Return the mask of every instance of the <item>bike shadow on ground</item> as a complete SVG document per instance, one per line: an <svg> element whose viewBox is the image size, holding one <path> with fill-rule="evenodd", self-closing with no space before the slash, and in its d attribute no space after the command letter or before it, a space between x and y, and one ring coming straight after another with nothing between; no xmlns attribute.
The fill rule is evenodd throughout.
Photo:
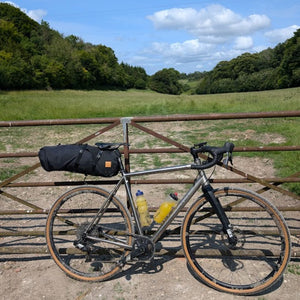
<svg viewBox="0 0 300 300"><path fill-rule="evenodd" d="M135 261L127 263L127 268L115 276L114 275L114 279L125 277L128 281L132 279L133 276L140 274L155 274L159 273L164 270L164 265L168 262L169 262L175 259L176 257L175 255L163 254L165 255L155 256L149 261Z"/></svg>

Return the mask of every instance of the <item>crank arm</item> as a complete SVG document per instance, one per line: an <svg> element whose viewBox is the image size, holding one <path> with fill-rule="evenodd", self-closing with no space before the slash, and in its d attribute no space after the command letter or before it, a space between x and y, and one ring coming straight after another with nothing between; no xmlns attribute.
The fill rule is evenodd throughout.
<svg viewBox="0 0 300 300"><path fill-rule="evenodd" d="M110 244L121 247L128 250L132 250L132 246L128 245L124 243L111 240L104 239L91 236L87 235L86 238L88 240L96 242L101 242ZM114 238L108 235L106 236L112 239L114 239Z"/></svg>

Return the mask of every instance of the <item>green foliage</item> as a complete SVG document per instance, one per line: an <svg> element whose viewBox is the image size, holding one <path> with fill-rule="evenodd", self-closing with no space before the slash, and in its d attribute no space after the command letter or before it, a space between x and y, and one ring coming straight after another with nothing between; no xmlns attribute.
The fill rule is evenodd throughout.
<svg viewBox="0 0 300 300"><path fill-rule="evenodd" d="M103 89L108 87L121 89L126 88L132 88L145 89L147 85L147 75L144 69L140 67L133 67L119 63L112 49L103 45L92 45L88 43L84 43L81 39L73 35L64 37L55 30L50 29L49 24L45 22L39 24L31 19L24 13L10 4L4 3L0 3L0 90L41 89Z"/></svg>
<svg viewBox="0 0 300 300"><path fill-rule="evenodd" d="M171 67L170 69L164 69L155 73L155 74L150 77L150 79L149 86L151 90L161 93L168 94L177 95L181 93L182 91L182 87L179 81L180 77L180 73Z"/></svg>
<svg viewBox="0 0 300 300"><path fill-rule="evenodd" d="M15 8L14 6L4 3L0 3L0 19L3 20L7 21L12 22L14 26L20 34L26 37L30 37L32 31L37 29L38 27L38 23L33 20L23 13L20 13L20 10Z"/></svg>
<svg viewBox="0 0 300 300"><path fill-rule="evenodd" d="M195 72L187 74L185 73L181 73L180 75L180 79L187 79L188 81L192 81L199 80L204 77L205 77L205 76L207 72L206 71L202 72L196 71Z"/></svg>
<svg viewBox="0 0 300 300"><path fill-rule="evenodd" d="M123 79L124 77L124 87L129 88L146 89L147 86L148 76L143 68L139 67L130 66L130 65L123 63L121 63L120 67L123 74L124 74Z"/></svg>
<svg viewBox="0 0 300 300"><path fill-rule="evenodd" d="M201 94L234 92L257 91L282 88L295 87L300 86L300 29L298 29L292 38L288 39L285 43L280 44L273 49L267 49L259 53L249 54L251 53L245 53L238 57L229 61L220 61L212 71L205 74L200 80L195 92Z"/></svg>

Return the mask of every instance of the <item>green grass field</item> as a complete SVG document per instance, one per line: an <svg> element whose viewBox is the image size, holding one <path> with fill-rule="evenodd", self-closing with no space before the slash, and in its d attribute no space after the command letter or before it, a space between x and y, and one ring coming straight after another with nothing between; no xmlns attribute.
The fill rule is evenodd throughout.
<svg viewBox="0 0 300 300"><path fill-rule="evenodd" d="M108 117L143 116L157 115L180 114L220 113L227 112L248 112L294 110L300 110L300 88L287 89L271 91L240 93L235 93L208 95L181 95L177 96L161 94L149 91L130 90L126 91L76 91L72 90L52 91L34 91L0 92L0 121L6 120L25 120L48 119L83 118Z"/></svg>

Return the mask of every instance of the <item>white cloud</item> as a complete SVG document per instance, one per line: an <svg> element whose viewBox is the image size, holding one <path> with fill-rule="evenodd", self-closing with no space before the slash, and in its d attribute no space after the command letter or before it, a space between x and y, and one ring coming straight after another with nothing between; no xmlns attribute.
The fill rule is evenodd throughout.
<svg viewBox="0 0 300 300"><path fill-rule="evenodd" d="M186 43L175 43L171 44L165 43L154 43L151 48L144 52L143 65L148 67L150 74L157 72L157 64L161 65L165 68L170 68L174 67L181 72L187 72L187 73L198 70L201 71L206 71L210 70L219 62L225 60L229 60L238 56L245 52L244 50L234 49L229 49L221 47L217 47L216 45L210 45L210 48L205 50L205 44L201 46L195 47L190 46L191 51L186 51ZM140 63L143 61L136 59L130 63Z"/></svg>
<svg viewBox="0 0 300 300"><path fill-rule="evenodd" d="M29 17L36 21L40 23L42 21L43 17L47 15L47 12L46 11L41 9L31 10L27 11L26 9L22 9Z"/></svg>
<svg viewBox="0 0 300 300"><path fill-rule="evenodd" d="M292 37L293 36L295 31L300 28L298 25L293 25L285 28L277 29L265 33L265 36L273 43L278 43L283 42L287 39Z"/></svg>
<svg viewBox="0 0 300 300"><path fill-rule="evenodd" d="M235 41L235 45L234 48L240 50L245 50L253 47L253 39L251 37L247 36L240 36L242 37L237 37Z"/></svg>
<svg viewBox="0 0 300 300"><path fill-rule="evenodd" d="M238 56L242 54L243 52L242 50L234 49L229 49L225 50L221 50L217 51L210 56L210 59L214 61L215 63L215 64L220 61L227 60L229 60Z"/></svg>
<svg viewBox="0 0 300 300"><path fill-rule="evenodd" d="M4 1L2 2L7 3L17 8L19 8L32 19L40 23L43 18L43 17L47 15L47 11L43 10L44 9L28 10L24 8L21 8L16 4L14 2L8 1Z"/></svg>
<svg viewBox="0 0 300 300"><path fill-rule="evenodd" d="M153 23L156 29L184 30L203 41L221 43L235 36L248 35L262 29L267 28L270 24L270 19L265 15L256 15L258 14L251 15L245 18L235 13L231 10L220 5L211 5L198 11L192 8L175 8L159 11L148 17Z"/></svg>
<svg viewBox="0 0 300 300"><path fill-rule="evenodd" d="M154 15L148 17L154 24L154 26L158 29L179 29L183 28L188 29L189 25L195 22L197 18L197 12L195 9L189 8L182 9L180 8L173 8L171 9L165 10L154 13Z"/></svg>
<svg viewBox="0 0 300 300"><path fill-rule="evenodd" d="M149 53L157 58L162 60L164 64L175 65L183 64L190 65L191 68L196 65L200 67L204 65L212 67L219 61L224 60L228 60L242 54L246 50L252 52L254 45L252 35L257 32L268 28L270 24L270 19L265 15L254 14L244 17L225 7L220 5L210 5L202 9L198 10L191 8L175 8L159 11L148 17L153 23L154 27L158 30L165 30L184 31L195 38L183 42L163 43L159 42L153 43Z"/></svg>
<svg viewBox="0 0 300 300"><path fill-rule="evenodd" d="M208 55L207 54L215 47L211 44L207 44L203 43L196 39L194 40L188 40L182 43L177 42L169 44L167 43L160 43L156 42L152 44L151 52L155 54L159 54L168 59L175 59L181 62L193 61L197 58Z"/></svg>

